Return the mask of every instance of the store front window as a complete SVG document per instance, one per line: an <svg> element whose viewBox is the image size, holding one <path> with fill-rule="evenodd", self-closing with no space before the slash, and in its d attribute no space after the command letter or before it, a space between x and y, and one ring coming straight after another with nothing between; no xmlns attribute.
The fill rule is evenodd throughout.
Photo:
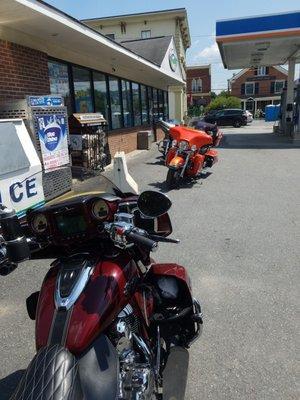
<svg viewBox="0 0 300 400"><path fill-rule="evenodd" d="M166 91L163 92L164 96L164 118L166 121L169 117L168 102L168 92Z"/></svg>
<svg viewBox="0 0 300 400"><path fill-rule="evenodd" d="M118 128L146 125L160 118L168 118L168 93L165 91L112 76L109 76L104 73L79 66L70 64L64 61L60 61L49 59L48 64L51 94L59 94L63 96L69 115L75 112L86 113L101 112L109 124L109 128L113 130Z"/></svg>
<svg viewBox="0 0 300 400"><path fill-rule="evenodd" d="M122 80L122 95L123 109L124 127L131 127L132 125L132 117L131 119L132 113L131 99L130 82L128 81Z"/></svg>
<svg viewBox="0 0 300 400"><path fill-rule="evenodd" d="M108 120L108 116L107 97L106 78L105 75L98 72L93 72L94 93L95 105L95 111L98 112L102 113L106 120Z"/></svg>
<svg viewBox="0 0 300 400"><path fill-rule="evenodd" d="M65 105L67 106L68 112L70 114L72 113L72 109L70 93L69 81L68 66L65 64L56 61L48 60L48 66L50 85L50 94L58 94L63 96Z"/></svg>
<svg viewBox="0 0 300 400"><path fill-rule="evenodd" d="M163 92L162 90L158 90L158 107L159 119L163 119L164 117L164 99Z"/></svg>
<svg viewBox="0 0 300 400"><path fill-rule="evenodd" d="M75 108L76 112L83 113L90 113L94 112L93 102L92 98L91 89L91 75L90 71L86 69L73 66L73 74L74 88L75 104Z"/></svg>
<svg viewBox="0 0 300 400"><path fill-rule="evenodd" d="M158 103L158 91L157 89L153 89L153 118L156 122L159 118Z"/></svg>
<svg viewBox="0 0 300 400"><path fill-rule="evenodd" d="M132 88L133 108L133 112L134 122L134 126L138 126L141 125L141 114L140 99L140 95L139 84L135 83L132 83Z"/></svg>
<svg viewBox="0 0 300 400"><path fill-rule="evenodd" d="M148 101L147 90L146 86L142 85L141 86L141 96L142 114L142 124L144 125L148 124Z"/></svg>
<svg viewBox="0 0 300 400"><path fill-rule="evenodd" d="M111 117L112 129L117 129L123 127L123 122L121 110L121 103L119 85L119 78L109 76L109 87L110 99L111 113Z"/></svg>

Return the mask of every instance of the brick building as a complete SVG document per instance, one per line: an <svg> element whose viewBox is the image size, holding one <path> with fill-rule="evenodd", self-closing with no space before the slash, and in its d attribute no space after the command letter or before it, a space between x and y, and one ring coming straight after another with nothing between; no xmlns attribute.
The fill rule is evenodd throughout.
<svg viewBox="0 0 300 400"><path fill-rule="evenodd" d="M2 0L0 4L0 110L10 102L14 111L18 101L29 95L37 95L58 94L63 96L69 115L77 112L102 113L108 122L108 137L112 155L119 150L129 152L137 148L137 131L150 129L152 122L161 118L168 118L174 103L169 102L170 87L185 88L185 82L178 64L178 57L172 36L159 47L160 57L159 61L151 59L151 54L139 55L132 50L108 38L79 21L44 2L36 0ZM170 60L171 56L177 62L174 67Z"/></svg>
<svg viewBox="0 0 300 400"><path fill-rule="evenodd" d="M205 106L209 104L211 99L211 65L209 64L207 65L195 66L191 66L187 67L187 97L188 105L201 105Z"/></svg>
<svg viewBox="0 0 300 400"><path fill-rule="evenodd" d="M254 113L259 109L264 110L266 105L273 104L280 104L281 93L286 84L288 72L280 66L274 66L272 67L246 68L241 71L230 79L229 83L232 95L240 98L242 107Z"/></svg>

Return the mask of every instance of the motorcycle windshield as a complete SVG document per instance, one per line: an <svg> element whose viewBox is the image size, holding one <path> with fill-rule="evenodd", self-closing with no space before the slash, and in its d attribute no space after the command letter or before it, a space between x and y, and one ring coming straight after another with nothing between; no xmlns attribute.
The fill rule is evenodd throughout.
<svg viewBox="0 0 300 400"><path fill-rule="evenodd" d="M109 194L120 197L124 197L124 193L109 179L100 172L96 170L90 170L84 169L79 175L73 171L72 175L76 178L73 181L73 185L72 192L76 195L94 193L104 193Z"/></svg>
<svg viewBox="0 0 300 400"><path fill-rule="evenodd" d="M92 195L105 194L111 195L123 198L125 195L110 179L105 176L99 171L95 170L91 170L84 168L72 167L72 186L71 190L49 201L46 201L46 205L53 205L74 199L75 197Z"/></svg>

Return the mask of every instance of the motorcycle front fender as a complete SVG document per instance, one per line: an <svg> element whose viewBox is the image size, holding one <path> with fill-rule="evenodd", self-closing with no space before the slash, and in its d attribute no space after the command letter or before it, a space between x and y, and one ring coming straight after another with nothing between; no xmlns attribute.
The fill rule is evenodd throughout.
<svg viewBox="0 0 300 400"><path fill-rule="evenodd" d="M177 169L179 169L183 167L185 163L185 159L182 156L178 155L172 158L167 166L170 168Z"/></svg>

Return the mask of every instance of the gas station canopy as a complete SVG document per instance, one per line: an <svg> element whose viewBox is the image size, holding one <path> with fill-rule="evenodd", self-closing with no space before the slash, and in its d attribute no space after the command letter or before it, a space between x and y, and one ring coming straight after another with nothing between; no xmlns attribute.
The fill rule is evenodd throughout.
<svg viewBox="0 0 300 400"><path fill-rule="evenodd" d="M292 58L294 59L296 63L300 62L300 11L286 13L249 17L236 19L216 21L216 40L218 44L224 67L228 69L238 69L242 68L263 66L282 65Z"/></svg>

